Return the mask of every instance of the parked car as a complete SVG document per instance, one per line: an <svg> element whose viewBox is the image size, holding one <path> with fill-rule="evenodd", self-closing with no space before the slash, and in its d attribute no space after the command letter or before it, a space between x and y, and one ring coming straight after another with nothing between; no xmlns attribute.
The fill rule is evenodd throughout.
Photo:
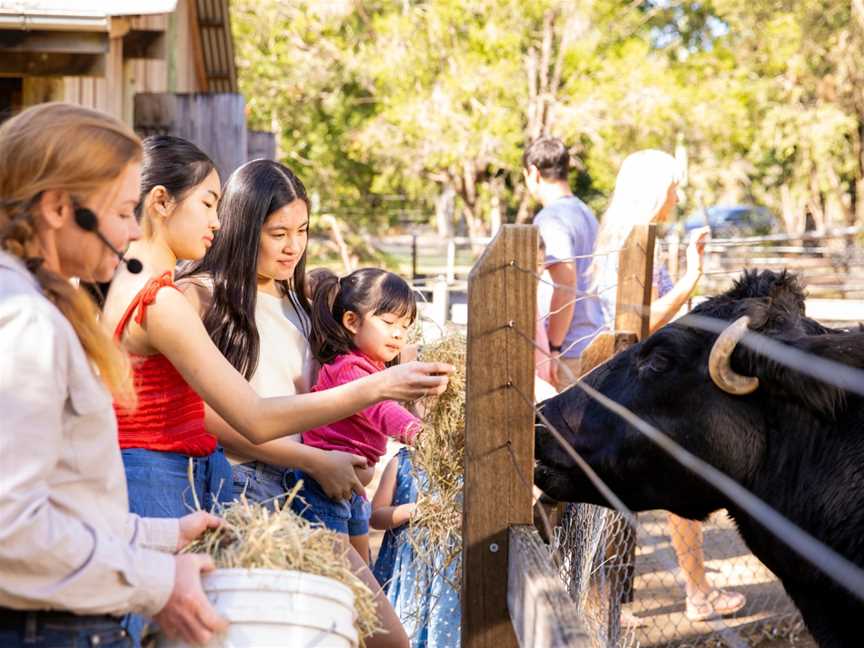
<svg viewBox="0 0 864 648"><path fill-rule="evenodd" d="M693 230L706 225L706 220L711 229L713 238L727 238L766 235L778 230L778 222L774 215L766 207L749 205L735 205L733 206L715 206L709 207L705 210L700 210L688 216L684 222L684 232L688 233Z"/></svg>

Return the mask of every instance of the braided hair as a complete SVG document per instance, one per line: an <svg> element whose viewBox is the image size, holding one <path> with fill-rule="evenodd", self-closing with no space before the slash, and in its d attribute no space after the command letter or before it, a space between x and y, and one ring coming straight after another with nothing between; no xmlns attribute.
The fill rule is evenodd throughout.
<svg viewBox="0 0 864 648"><path fill-rule="evenodd" d="M114 342L99 320L97 306L87 292L76 287L66 278L45 267L37 238L36 208L45 191L63 191L79 201L114 181L127 165L141 157L141 141L128 127L110 116L83 107L60 103L45 103L30 108L0 125L0 249L20 259L38 282L44 296L55 305L71 324L85 352L101 378L118 402L131 406L135 400L128 356Z"/></svg>

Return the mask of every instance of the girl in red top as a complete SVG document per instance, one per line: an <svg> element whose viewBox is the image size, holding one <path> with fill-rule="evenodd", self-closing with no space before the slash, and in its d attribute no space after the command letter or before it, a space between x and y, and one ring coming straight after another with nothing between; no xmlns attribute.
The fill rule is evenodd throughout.
<svg viewBox="0 0 864 648"><path fill-rule="evenodd" d="M365 267L340 279L331 273L320 279L315 288L312 312L312 344L316 357L323 364L313 391L321 394L385 370L386 365L397 358L405 344L407 331L416 318L416 304L413 291L407 283L395 274L379 269ZM391 400L378 403L342 420L310 430L301 436L304 444L326 450L339 450L364 456L372 468L384 454L388 436L409 444L420 429L420 421L403 407ZM297 470L297 477L304 482L302 497L306 505L300 514L347 536L360 555L368 560L368 523L370 511L367 499L354 493L348 502L330 499L317 482L306 473Z"/></svg>

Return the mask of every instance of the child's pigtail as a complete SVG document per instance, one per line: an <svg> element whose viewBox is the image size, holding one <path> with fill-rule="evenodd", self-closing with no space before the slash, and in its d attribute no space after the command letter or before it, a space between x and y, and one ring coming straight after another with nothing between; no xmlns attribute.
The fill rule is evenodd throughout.
<svg viewBox="0 0 864 648"><path fill-rule="evenodd" d="M345 310L341 303L341 289L339 277L330 271L319 271L314 290L312 304L312 332L310 338L313 352L317 360L323 364L331 363L337 356L350 352L353 348L353 342L348 332L342 325L341 321Z"/></svg>

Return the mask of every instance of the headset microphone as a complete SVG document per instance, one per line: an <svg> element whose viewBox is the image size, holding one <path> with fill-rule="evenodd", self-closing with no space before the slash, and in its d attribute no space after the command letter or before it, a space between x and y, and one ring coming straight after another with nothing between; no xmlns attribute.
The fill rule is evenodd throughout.
<svg viewBox="0 0 864 648"><path fill-rule="evenodd" d="M75 222L81 229L95 233L103 243L115 254L121 262L125 263L129 272L133 274L137 274L141 272L143 268L141 261L135 258L126 259L123 253L116 249L105 237L98 228L98 221L96 216L92 210L82 207L77 207L74 212Z"/></svg>

